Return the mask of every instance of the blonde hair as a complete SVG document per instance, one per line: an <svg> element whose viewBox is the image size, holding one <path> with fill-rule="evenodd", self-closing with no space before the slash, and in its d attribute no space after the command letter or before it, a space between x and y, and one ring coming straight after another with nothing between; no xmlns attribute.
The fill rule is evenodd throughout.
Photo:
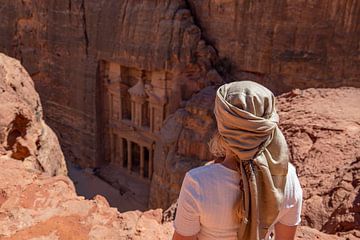
<svg viewBox="0 0 360 240"><path fill-rule="evenodd" d="M227 147L225 141L218 131L216 131L213 136L210 140L208 144L210 153L214 156L218 158L222 158L225 157Z"/></svg>

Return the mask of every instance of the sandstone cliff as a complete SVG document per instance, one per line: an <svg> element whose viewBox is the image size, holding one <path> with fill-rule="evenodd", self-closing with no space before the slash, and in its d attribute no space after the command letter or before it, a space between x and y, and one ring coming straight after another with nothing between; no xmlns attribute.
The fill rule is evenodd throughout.
<svg viewBox="0 0 360 240"><path fill-rule="evenodd" d="M3 0L0 9L0 50L20 60L33 78L36 84L36 88L42 97L46 120L59 134L60 141L67 159L80 163L84 166L98 166L104 159L101 135L102 124L100 120L101 106L97 101L99 93L99 63L103 61L112 62L139 70L170 72L173 76L175 96L185 92L187 100L202 88L219 79L217 72L230 81L235 77L242 79L249 78L259 81L279 93L295 88L322 87L335 87L347 85L359 86L359 27L360 5L358 1L271 1L265 3L235 0L169 0L153 1L81 0L55 1ZM180 105L173 99L169 99L169 111L174 112Z"/></svg>
<svg viewBox="0 0 360 240"><path fill-rule="evenodd" d="M4 157L0 157L0 166L2 170L0 174L0 240L29 240L42 239L51 240L55 239L64 240L86 240L90 239L97 240L104 239L108 240L115 239L170 239L173 230L171 223L161 224L162 210L154 210L143 213L139 211L120 213L114 208L110 208L105 198L97 196L92 200L86 200L82 197L76 195L73 184L67 176L57 176L53 177L37 172L26 170L21 162Z"/></svg>
<svg viewBox="0 0 360 240"><path fill-rule="evenodd" d="M220 59L226 60L230 65L230 77L255 79L263 83L276 93L280 93L296 88L354 86L360 87L359 74L359 52L358 43L360 39L359 23L360 19L360 3L356 1L330 1L326 0L308 1L270 1L206 0L200 1L188 0L197 23L201 29L205 39L217 50Z"/></svg>
<svg viewBox="0 0 360 240"><path fill-rule="evenodd" d="M305 91L293 91L278 97L281 122L281 126L289 144L293 162L296 166L304 192L303 224L314 227L324 232L331 233L360 230L360 106L360 90L352 88L342 88L340 89L309 89ZM360 237L359 231L356 235Z"/></svg>
<svg viewBox="0 0 360 240"><path fill-rule="evenodd" d="M100 101L102 74L100 70L102 63L119 65L135 71L165 73L170 76L165 86L167 96L166 111L169 115L181 107L171 118L178 123L168 123L164 126L177 126L173 136L168 136L169 144L163 141L167 138L162 137L156 147L156 159L152 190L160 194L150 199L153 206L169 203L176 197L183 173L189 168L196 165L208 156L205 143L212 132L211 111L203 111L190 102L193 93L201 99L201 89L221 81L219 74L226 80L250 78L259 81L279 94L294 88L351 86L359 86L359 27L360 5L358 1L278 1L263 3L235 0L161 0L127 1L105 0L34 1L24 0L3 0L0 9L0 50L20 60L33 78L44 105L44 119L58 134L66 158L85 166L97 167L109 160L103 154L103 147L109 147L103 136L104 126L101 117L104 107ZM326 216L334 214L331 221L321 217L316 211L303 219L310 225L329 232L334 230L347 231L352 229L357 218L358 207L352 205L351 200L346 200L344 205L337 205L343 199L352 199L354 195L349 196L347 192L357 188L356 162L347 169L334 170L326 168L325 172L338 174L339 180L340 188L334 191L318 186L321 193L312 195L305 201L317 203ZM31 168L44 169L51 174L57 174L57 166L49 166L45 151L36 150L36 138L43 139L53 132L44 130L42 137L35 136L23 138L23 127L28 121L14 115L13 119L7 119L3 126L12 126L17 129L9 140L0 135L3 145L0 151L21 160ZM317 160L317 156L309 146L299 151L307 156L307 150L311 150L309 156ZM296 141L303 141L311 145L306 133L305 139L294 140L296 150ZM323 194L335 195L322 201ZM313 141L312 131L325 131L325 129L310 130L310 137ZM203 139L203 143L198 144L192 138ZM33 158L36 154L44 156L43 160ZM318 171L309 178L317 179ZM350 146L358 147L358 143L350 142ZM211 109L210 105L204 104L203 109ZM345 162L351 162L355 159L350 156ZM290 138L295 130L289 130Z"/></svg>
<svg viewBox="0 0 360 240"><path fill-rule="evenodd" d="M66 175L67 171L65 161L56 136L52 130L44 123L42 108L39 96L34 88L34 84L28 74L18 61L10 58L0 53L0 149L0 156L4 156L21 161L27 168L40 170L52 176L57 175Z"/></svg>

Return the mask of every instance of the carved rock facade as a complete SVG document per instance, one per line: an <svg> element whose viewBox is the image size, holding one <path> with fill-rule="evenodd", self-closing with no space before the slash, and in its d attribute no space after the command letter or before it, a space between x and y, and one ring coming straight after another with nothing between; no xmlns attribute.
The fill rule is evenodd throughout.
<svg viewBox="0 0 360 240"><path fill-rule="evenodd" d="M201 31L195 24L187 2L166 0L156 1L119 1L71 0L66 2L50 1L5 1L0 9L2 23L0 27L0 50L21 60L35 81L35 86L42 98L47 122L54 128L58 135L66 157L84 167L100 167L108 165L128 174L138 176L140 181L145 180L145 184L149 185L153 173L155 144L158 138L164 119L184 105L191 96L205 87L223 81L213 66L217 60L216 51L202 39Z"/></svg>

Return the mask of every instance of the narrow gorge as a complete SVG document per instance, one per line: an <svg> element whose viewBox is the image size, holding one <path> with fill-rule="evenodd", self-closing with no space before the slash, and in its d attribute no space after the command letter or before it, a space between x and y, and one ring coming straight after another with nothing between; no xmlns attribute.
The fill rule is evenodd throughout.
<svg viewBox="0 0 360 240"><path fill-rule="evenodd" d="M176 202L184 175L189 169L202 165L213 158L208 149L208 143L216 128L213 112L215 90L221 84L237 80L250 79L266 86L276 94L281 118L280 125L290 146L292 161L297 169L304 192L302 226L297 239L314 239L316 235L323 239L360 239L360 188L359 184L360 134L360 78L360 2L348 0L344 1L270 1L264 2L232 0L145 0L141 1L91 0L70 0L66 1L46 0L3 0L0 9L0 52L5 53L0 56L0 153L1 165L8 170L1 175L0 198L0 220L4 223L0 233L0 239L31 239L24 237L30 232L34 233L33 238L43 236L47 239L70 239L67 228L82 234L80 239L143 239L146 234L168 240L173 232L171 222L164 221L168 212L150 209L166 209ZM104 225L102 217L96 218L94 214L102 215L103 210L109 221ZM69 209L68 215L59 215L60 209ZM11 181L12 178L24 178L24 182ZM17 196L11 194L19 190L25 195ZM71 226L80 219L87 223ZM56 195L56 203L47 199ZM58 194L65 190L64 197Z"/></svg>

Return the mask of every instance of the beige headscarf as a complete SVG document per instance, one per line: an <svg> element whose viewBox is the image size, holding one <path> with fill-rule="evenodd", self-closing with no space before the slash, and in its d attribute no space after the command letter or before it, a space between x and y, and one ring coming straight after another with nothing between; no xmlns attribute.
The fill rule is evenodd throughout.
<svg viewBox="0 0 360 240"><path fill-rule="evenodd" d="M287 145L284 137L277 125L279 118L276 112L275 105L275 98L271 91L261 85L251 81L240 81L222 85L217 91L214 110L216 118L219 133L224 139L226 145L238 158L242 182L241 187L240 206L238 214L240 216L240 224L238 234L238 240L258 240L264 238L270 226L274 221L278 214L283 198L283 194L286 181L289 154Z"/></svg>

